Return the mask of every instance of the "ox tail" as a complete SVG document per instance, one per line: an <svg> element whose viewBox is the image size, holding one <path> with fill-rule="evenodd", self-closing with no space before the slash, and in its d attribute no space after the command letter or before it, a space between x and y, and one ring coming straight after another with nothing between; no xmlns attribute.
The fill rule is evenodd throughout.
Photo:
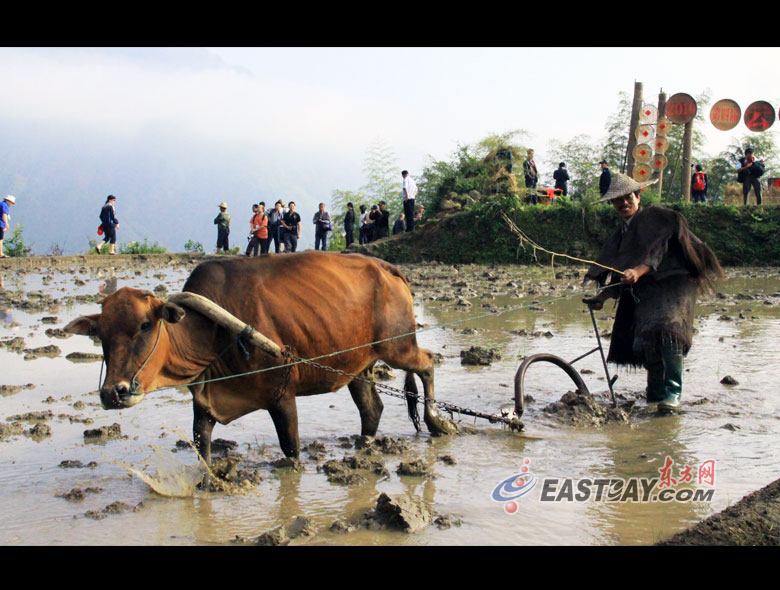
<svg viewBox="0 0 780 590"><path fill-rule="evenodd" d="M420 420L417 406L418 396L418 392L414 377L414 373L407 371L406 374L404 388L406 392L406 396L408 415L409 419L413 424L417 432L420 432Z"/></svg>

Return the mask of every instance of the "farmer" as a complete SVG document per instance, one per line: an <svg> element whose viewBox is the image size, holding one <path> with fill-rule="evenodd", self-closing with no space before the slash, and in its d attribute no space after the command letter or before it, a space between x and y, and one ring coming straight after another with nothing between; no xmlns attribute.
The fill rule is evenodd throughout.
<svg viewBox="0 0 780 590"><path fill-rule="evenodd" d="M659 410L668 411L681 407L683 359L692 345L694 305L699 291L713 289L715 279L723 278L723 272L714 253L689 230L686 219L677 212L657 206L641 208L639 190L657 181L637 182L622 173L614 173L608 190L598 202L611 202L620 219L620 226L603 247L596 261L586 273L584 281L594 281L601 285L615 285L584 301L594 309L601 309L608 298L619 299L607 361L634 367L644 366L647 371L647 403L658 402ZM623 271L621 275L604 267Z"/></svg>

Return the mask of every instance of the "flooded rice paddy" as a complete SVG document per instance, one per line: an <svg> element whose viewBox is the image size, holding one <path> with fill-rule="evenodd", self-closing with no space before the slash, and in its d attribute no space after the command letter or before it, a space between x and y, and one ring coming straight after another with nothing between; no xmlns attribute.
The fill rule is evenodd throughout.
<svg viewBox="0 0 780 590"><path fill-rule="evenodd" d="M683 412L661 417L641 399L626 411L627 420L595 425L565 423L546 409L574 387L561 370L543 362L531 366L526 377L527 407L522 435L483 420L456 416L463 429L457 436L433 438L426 432L415 433L402 400L387 396L378 435L396 446L367 455L360 447L358 413L347 391L298 399L302 469L285 468L270 416L261 410L213 431L244 467L251 467L251 477L217 492L197 488L202 471L190 445L192 412L189 392L184 388L156 391L135 407L117 412L102 409L97 395L101 348L82 336L65 337L59 332L72 318L101 310L93 296L127 286L157 290L161 294L179 292L193 264L165 265L119 258L114 269L81 266L23 271L4 270L0 324L1 395L0 434L0 545L185 545L246 544L303 516L307 529L290 540L291 545L636 545L655 543L719 511L779 477L780 463L776 450L780 423L780 351L780 273L775 269L729 269L718 295L699 301L694 345L685 362ZM575 268L449 265L402 265L415 292L419 344L441 355L435 378L437 399L490 414L512 405L514 375L523 357L547 351L570 361L595 347L595 339ZM658 478L667 456L674 460L674 477L681 479L679 469L714 461L715 477L711 498L700 501L607 502L602 499L541 501L544 480ZM421 499L432 518L414 534L358 524L383 493L394 499L408 495ZM502 482L520 474L525 466L539 484L512 506L492 500L493 490ZM575 363L596 400L606 405L610 396L598 352ZM644 391L645 373L621 371L614 387L621 404ZM374 462L342 480L330 476L327 466L360 456ZM460 352L477 345L501 355L486 366L462 365ZM601 333L609 333L613 308L609 305L596 315ZM393 370L386 384L402 388L404 372ZM398 466L414 462L411 474ZM736 384L721 383L728 375Z"/></svg>

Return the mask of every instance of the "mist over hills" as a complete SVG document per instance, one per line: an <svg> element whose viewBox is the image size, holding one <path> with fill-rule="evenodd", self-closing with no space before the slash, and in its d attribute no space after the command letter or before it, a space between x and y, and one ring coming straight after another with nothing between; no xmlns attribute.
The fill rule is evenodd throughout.
<svg viewBox="0 0 780 590"><path fill-rule="evenodd" d="M313 226L309 222L321 200L329 205L331 189L361 184L360 169L350 173L347 157L332 154L326 162L321 154L307 153L304 148L277 147L270 148L247 142L214 142L164 124L148 125L129 138L114 138L76 125L53 127L0 119L4 137L0 147L0 192L17 196L17 204L11 209L11 225L23 224L25 243L32 246L34 254L47 254L56 243L67 255L87 252L90 238L97 239L98 215L108 193L117 196L116 212L120 222L118 243L147 240L173 251L183 251L187 240L201 241L207 252L214 250L216 231L213 221L221 201L227 201L232 218L231 245L245 246L252 204L261 201L272 203L281 198L295 201L303 220L301 250L313 245Z"/></svg>

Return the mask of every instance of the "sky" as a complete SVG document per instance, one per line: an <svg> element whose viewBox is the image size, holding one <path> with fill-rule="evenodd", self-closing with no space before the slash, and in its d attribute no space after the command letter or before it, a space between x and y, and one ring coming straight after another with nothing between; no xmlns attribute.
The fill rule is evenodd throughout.
<svg viewBox="0 0 780 590"><path fill-rule="evenodd" d="M88 186L78 156L94 150L107 159L115 149L125 161L154 159L157 183L179 174L180 187L187 191L188 164L202 171L204 160L214 161L208 177L232 188L234 201L250 203L253 194L298 194L313 211L318 200L327 202L333 189L356 190L365 182L362 170L367 147L381 139L395 152L399 166L418 176L430 159L448 160L460 145L474 144L490 135L523 129L539 163L545 163L550 140L567 141L583 133L595 141L604 137L607 120L618 108L620 91L633 98L635 82L642 82L645 103L656 104L661 89L667 94L709 92L713 102L728 97L744 108L758 99L780 106L780 79L771 75L780 59L780 48L697 47L272 47L258 48L242 47L8 47L0 48L0 124L20 134L0 151L0 193L19 192L15 215L24 220L24 191L33 181L15 182L13 169L45 152L49 163L58 161L58 149L69 167L49 166L48 186L75 186L79 174L83 186ZM736 138L750 133L742 122L732 131L717 131L706 114L704 152L715 156ZM102 174L124 179L123 190L133 192L130 173L113 161ZM146 178L142 190L154 192L155 180ZM138 164L131 173L143 178L145 168ZM218 162L234 162L220 171ZM42 176L48 169L30 167ZM239 163L253 171L235 170ZM91 203L106 195L91 195Z"/></svg>

